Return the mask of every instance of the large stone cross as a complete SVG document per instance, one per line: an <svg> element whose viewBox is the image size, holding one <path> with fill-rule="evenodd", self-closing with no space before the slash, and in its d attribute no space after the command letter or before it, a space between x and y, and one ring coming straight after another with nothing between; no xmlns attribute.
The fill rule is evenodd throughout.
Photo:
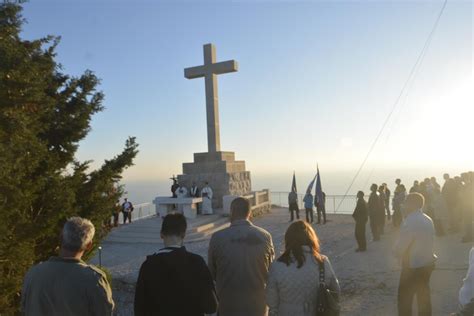
<svg viewBox="0 0 474 316"><path fill-rule="evenodd" d="M232 60L216 63L216 50L214 44L206 44L204 47L204 65L184 69L185 78L190 79L205 77L206 108L207 116L208 151L212 153L220 151L220 138L219 121L218 100L217 75L232 72L236 72L238 69L238 64L236 61Z"/></svg>

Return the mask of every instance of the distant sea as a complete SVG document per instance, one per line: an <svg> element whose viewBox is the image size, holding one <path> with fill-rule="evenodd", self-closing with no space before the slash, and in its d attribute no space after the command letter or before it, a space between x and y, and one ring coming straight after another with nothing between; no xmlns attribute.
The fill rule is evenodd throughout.
<svg viewBox="0 0 474 316"><path fill-rule="evenodd" d="M392 193L395 186L395 179L400 178L407 188L408 191L412 185L414 180L422 180L427 177L435 176L440 184L444 184L442 177L445 172L449 172L451 176L457 175L467 170L457 170L454 168L444 170L422 169L405 169L401 168L398 170L366 170L361 173L355 182L348 194L355 195L357 191L361 190L368 194L370 185L374 183L380 184L386 182ZM124 181L126 194L129 199L136 204L141 203L150 202L157 196L171 196L170 187L172 183L168 176L162 179L139 181ZM355 175L356 171L328 171L320 170L323 189L327 195L344 195ZM252 172L252 189L256 190L269 189L273 192L289 192L291 187L292 173L286 174L276 173L271 175ZM296 176L298 193L304 193L308 185L314 176L313 173L296 171Z"/></svg>

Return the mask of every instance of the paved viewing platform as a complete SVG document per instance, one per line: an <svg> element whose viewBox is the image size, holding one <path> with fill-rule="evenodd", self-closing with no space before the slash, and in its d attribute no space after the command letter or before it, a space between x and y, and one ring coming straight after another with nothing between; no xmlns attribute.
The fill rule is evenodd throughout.
<svg viewBox="0 0 474 316"><path fill-rule="evenodd" d="M351 215L337 214L328 214L328 223L324 225L312 224L321 240L322 251L330 259L342 289L342 308L341 315L396 315L397 290L400 271L400 266L393 257L391 250L398 234L389 222L386 227L386 231L380 242L372 242L368 224L367 229L368 249L366 253L355 253L356 243L354 239L354 223ZM148 255L155 253L163 246L159 239L159 233L161 226L161 219L153 217L115 228L102 244L102 265L109 270L113 278L114 299L117 305L116 315L132 315L135 284L140 266ZM435 237L435 251L439 258L431 281L433 308L433 315L446 315L456 310L458 292L467 270L468 256L472 244L460 242L460 233L443 237ZM200 217L195 221L189 221L188 234L185 239L185 245L188 250L202 256L206 261L209 242L212 233L229 225L229 218L212 215ZM289 216L287 208L273 208L270 213L257 218L253 222L271 233L277 257L284 250L284 235L289 224ZM97 254L90 263L99 264Z"/></svg>

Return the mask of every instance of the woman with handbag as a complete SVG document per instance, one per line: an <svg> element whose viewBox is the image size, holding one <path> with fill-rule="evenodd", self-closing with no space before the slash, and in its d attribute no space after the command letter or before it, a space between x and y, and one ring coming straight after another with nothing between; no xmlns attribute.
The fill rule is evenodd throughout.
<svg viewBox="0 0 474 316"><path fill-rule="evenodd" d="M269 307L269 316L291 316L338 315L339 311L338 299L340 292L339 284L328 258L321 254L318 237L312 227L303 221L298 221L291 224L285 234L285 251L278 259L271 264L266 290L266 302Z"/></svg>

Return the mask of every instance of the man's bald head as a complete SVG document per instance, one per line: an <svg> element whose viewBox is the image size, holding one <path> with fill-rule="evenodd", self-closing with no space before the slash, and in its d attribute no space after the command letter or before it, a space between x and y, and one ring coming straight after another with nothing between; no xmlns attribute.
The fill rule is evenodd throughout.
<svg viewBox="0 0 474 316"><path fill-rule="evenodd" d="M404 203L404 211L407 215L415 211L422 209L424 205L425 201L424 196L419 193L414 192L416 193L412 193L408 194L406 199Z"/></svg>

